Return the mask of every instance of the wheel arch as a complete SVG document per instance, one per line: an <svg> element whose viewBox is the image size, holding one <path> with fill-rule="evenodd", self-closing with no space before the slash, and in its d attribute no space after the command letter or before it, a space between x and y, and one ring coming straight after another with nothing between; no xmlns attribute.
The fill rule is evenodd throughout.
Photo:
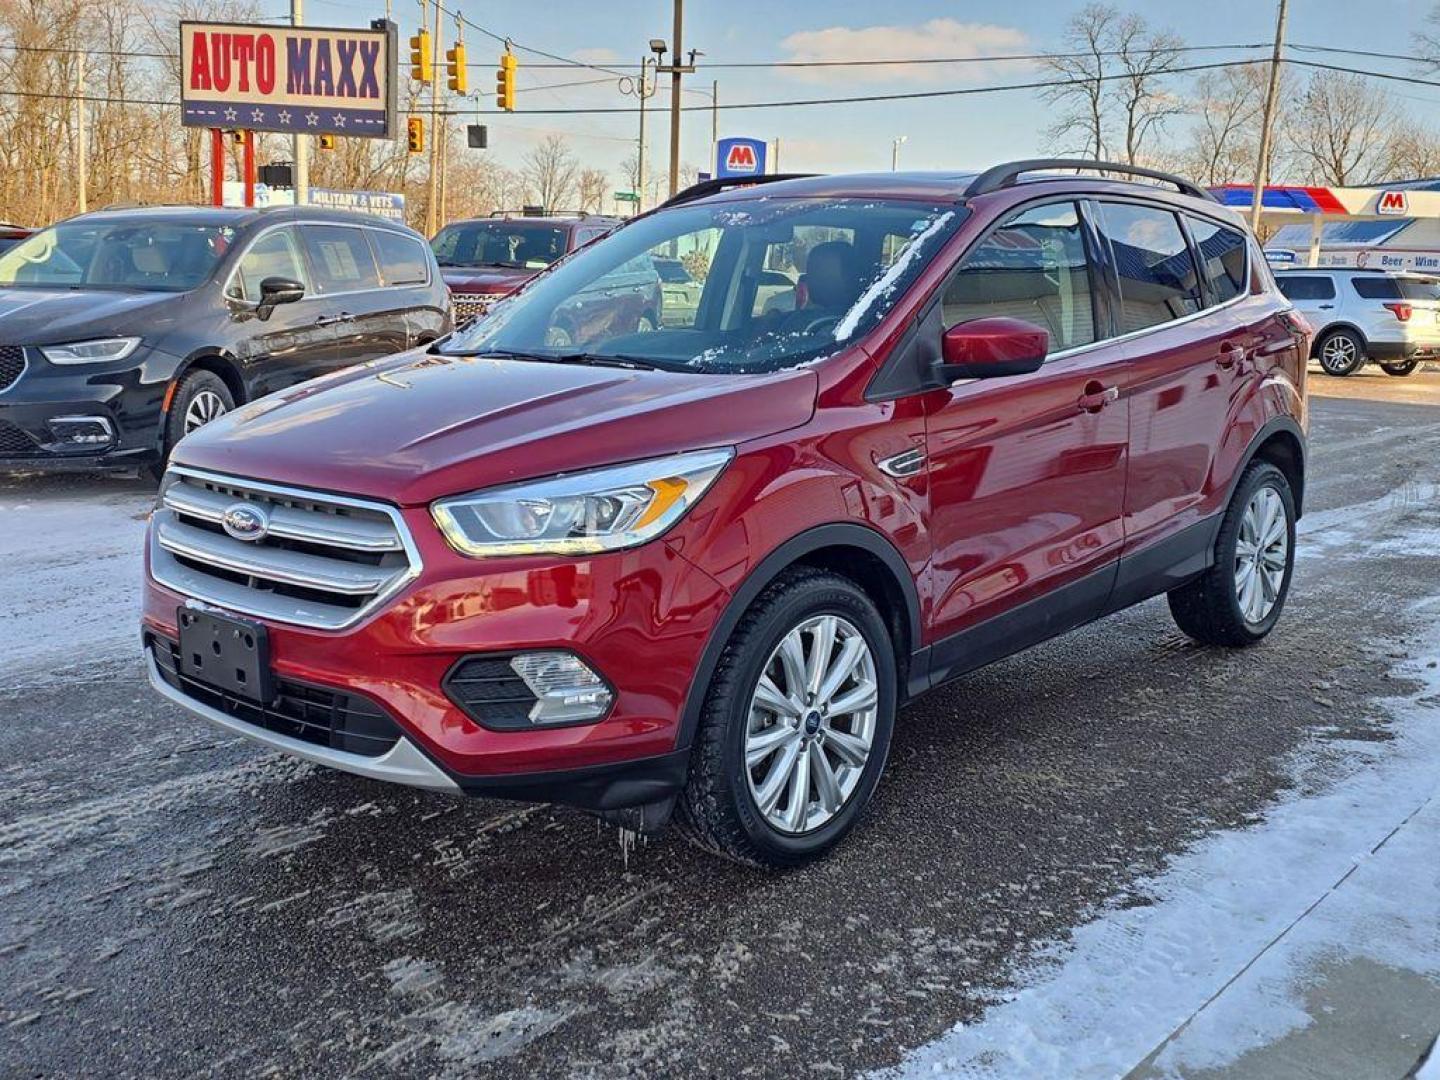
<svg viewBox="0 0 1440 1080"><path fill-rule="evenodd" d="M921 617L918 593L908 563L889 539L873 528L851 523L835 523L813 527L774 549L735 589L702 654L683 708L676 746L681 749L690 746L699 724L705 698L719 660L740 619L764 589L786 571L799 565L829 570L854 582L875 603L891 632L901 700L905 699L910 666L921 646Z"/></svg>
<svg viewBox="0 0 1440 1080"><path fill-rule="evenodd" d="M1302 515L1306 475L1306 437L1299 424L1290 416L1279 416L1268 421L1250 441L1230 482L1224 505L1228 507L1242 476L1251 463L1257 460L1267 461L1279 468L1289 482L1294 499L1297 519Z"/></svg>
<svg viewBox="0 0 1440 1080"><path fill-rule="evenodd" d="M167 388L163 412L168 414L176 388L185 377L197 369L212 372L224 382L237 406L248 401L245 383L237 364L220 352L210 351L200 353L186 360L173 375Z"/></svg>
<svg viewBox="0 0 1440 1080"><path fill-rule="evenodd" d="M1348 321L1338 321L1326 325L1323 329L1316 333L1312 340L1309 354L1311 359L1318 357L1320 348L1324 341L1337 332L1342 331L1348 332L1356 336L1367 354L1369 350L1369 343L1368 338L1362 329L1357 325Z"/></svg>

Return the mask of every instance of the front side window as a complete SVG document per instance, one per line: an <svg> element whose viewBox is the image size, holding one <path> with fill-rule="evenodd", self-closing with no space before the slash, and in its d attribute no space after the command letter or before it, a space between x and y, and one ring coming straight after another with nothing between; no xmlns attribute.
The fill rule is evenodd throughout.
<svg viewBox="0 0 1440 1080"><path fill-rule="evenodd" d="M1214 302L1223 303L1240 295L1245 291L1247 283L1247 243L1243 233L1204 218L1188 217L1188 223L1200 260L1204 276Z"/></svg>
<svg viewBox="0 0 1440 1080"><path fill-rule="evenodd" d="M429 281L429 267L425 248L419 240L402 234L383 230L371 230L370 234L375 246L385 285L393 286L423 284Z"/></svg>
<svg viewBox="0 0 1440 1080"><path fill-rule="evenodd" d="M966 216L963 207L905 200L758 198L684 205L635 221L534 279L526 288L446 344L446 351L471 354L516 354L589 361L611 360L708 373L770 371L822 358L864 335L895 305ZM905 240L896 253L895 236Z"/></svg>
<svg viewBox="0 0 1440 1080"><path fill-rule="evenodd" d="M1122 303L1122 333L1143 330L1200 311L1202 304L1197 273L1190 250L1175 214L1168 210L1126 203L1103 203L1101 213L1102 227L1110 242L1119 279Z"/></svg>
<svg viewBox="0 0 1440 1080"><path fill-rule="evenodd" d="M377 288L380 283L376 265L362 228L326 225L306 225L301 227L302 238L318 290L323 293L335 293Z"/></svg>
<svg viewBox="0 0 1440 1080"><path fill-rule="evenodd" d="M1053 352L1091 343L1096 341L1092 278L1081 222L1075 204L1067 202L1027 209L982 240L968 253L942 299L942 320L945 327L986 317L1009 317L1026 321L1048 330Z"/></svg>
<svg viewBox="0 0 1440 1080"><path fill-rule="evenodd" d="M207 280L234 240L234 229L225 226L158 220L104 221L83 217L42 230L0 255L0 286L94 288L175 292L191 290Z"/></svg>
<svg viewBox="0 0 1440 1080"><path fill-rule="evenodd" d="M257 303L261 300L261 283L265 278L276 277L297 281L308 286L303 260L293 228L277 228L263 235L253 243L241 258L226 294L236 299Z"/></svg>
<svg viewBox="0 0 1440 1080"><path fill-rule="evenodd" d="M1303 276L1287 274L1276 275L1278 285L1283 295L1292 301L1326 300L1333 299L1336 294L1334 280L1324 276Z"/></svg>

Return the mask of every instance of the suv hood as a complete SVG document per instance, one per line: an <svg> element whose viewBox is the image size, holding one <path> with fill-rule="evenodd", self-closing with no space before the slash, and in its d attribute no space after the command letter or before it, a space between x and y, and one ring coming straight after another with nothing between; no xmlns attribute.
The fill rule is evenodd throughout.
<svg viewBox="0 0 1440 1080"><path fill-rule="evenodd" d="M520 480L744 441L800 426L813 415L819 379L803 368L769 375L704 375L517 360L450 357L416 351L316 380L238 409L184 439L174 452L174 463L255 479L370 497L403 505L425 504L442 497Z"/></svg>
<svg viewBox="0 0 1440 1080"><path fill-rule="evenodd" d="M489 294L508 292L532 278L538 271L521 268L493 267L441 267L441 276L447 286L457 291Z"/></svg>
<svg viewBox="0 0 1440 1080"><path fill-rule="evenodd" d="M173 306L181 294L172 292L135 292L101 289L0 288L0 342L25 345L43 345L119 336L143 336L149 341L157 341L170 327L174 317L163 308L167 302Z"/></svg>

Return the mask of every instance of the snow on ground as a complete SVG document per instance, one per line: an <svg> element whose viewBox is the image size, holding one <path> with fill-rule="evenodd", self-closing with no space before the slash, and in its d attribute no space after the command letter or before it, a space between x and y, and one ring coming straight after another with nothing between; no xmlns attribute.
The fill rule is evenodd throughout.
<svg viewBox="0 0 1440 1080"><path fill-rule="evenodd" d="M1209 836L1136 891L1154 902L1107 912L1043 955L977 1024L956 1027L881 1077L1172 1077L1232 1069L1244 1076L1307 1075L1296 1062L1326 1060L1324 1075L1400 1077L1413 1067L1434 1035L1440 1002L1440 596L1415 602L1409 615L1430 627L1419 655L1399 665L1396 674L1420 684L1416 693L1384 703L1391 715L1393 740L1329 744L1330 754L1296 756L1292 793L1252 828ZM1436 529L1430 524L1365 545L1351 524L1435 492L1401 490L1367 505L1306 518L1301 558L1369 558L1380 552L1432 551ZM1440 1065L1426 1066L1440 1080Z"/></svg>
<svg viewBox="0 0 1440 1080"><path fill-rule="evenodd" d="M0 487L0 565L25 568L25 572L0 575L0 638L5 642L0 677L7 684L22 678L41 678L60 669L87 665L138 651L138 626L142 565L141 550L146 518L155 498L153 486L134 482L88 479L82 482L60 482Z"/></svg>

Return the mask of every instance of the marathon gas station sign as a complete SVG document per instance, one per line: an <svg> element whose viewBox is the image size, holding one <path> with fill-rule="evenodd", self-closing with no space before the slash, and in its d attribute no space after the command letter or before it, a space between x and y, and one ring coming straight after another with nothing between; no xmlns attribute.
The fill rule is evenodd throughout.
<svg viewBox="0 0 1440 1080"><path fill-rule="evenodd" d="M397 108L396 29L383 21L369 28L322 28L181 21L181 101L183 125L210 128L388 138L395 136Z"/></svg>

